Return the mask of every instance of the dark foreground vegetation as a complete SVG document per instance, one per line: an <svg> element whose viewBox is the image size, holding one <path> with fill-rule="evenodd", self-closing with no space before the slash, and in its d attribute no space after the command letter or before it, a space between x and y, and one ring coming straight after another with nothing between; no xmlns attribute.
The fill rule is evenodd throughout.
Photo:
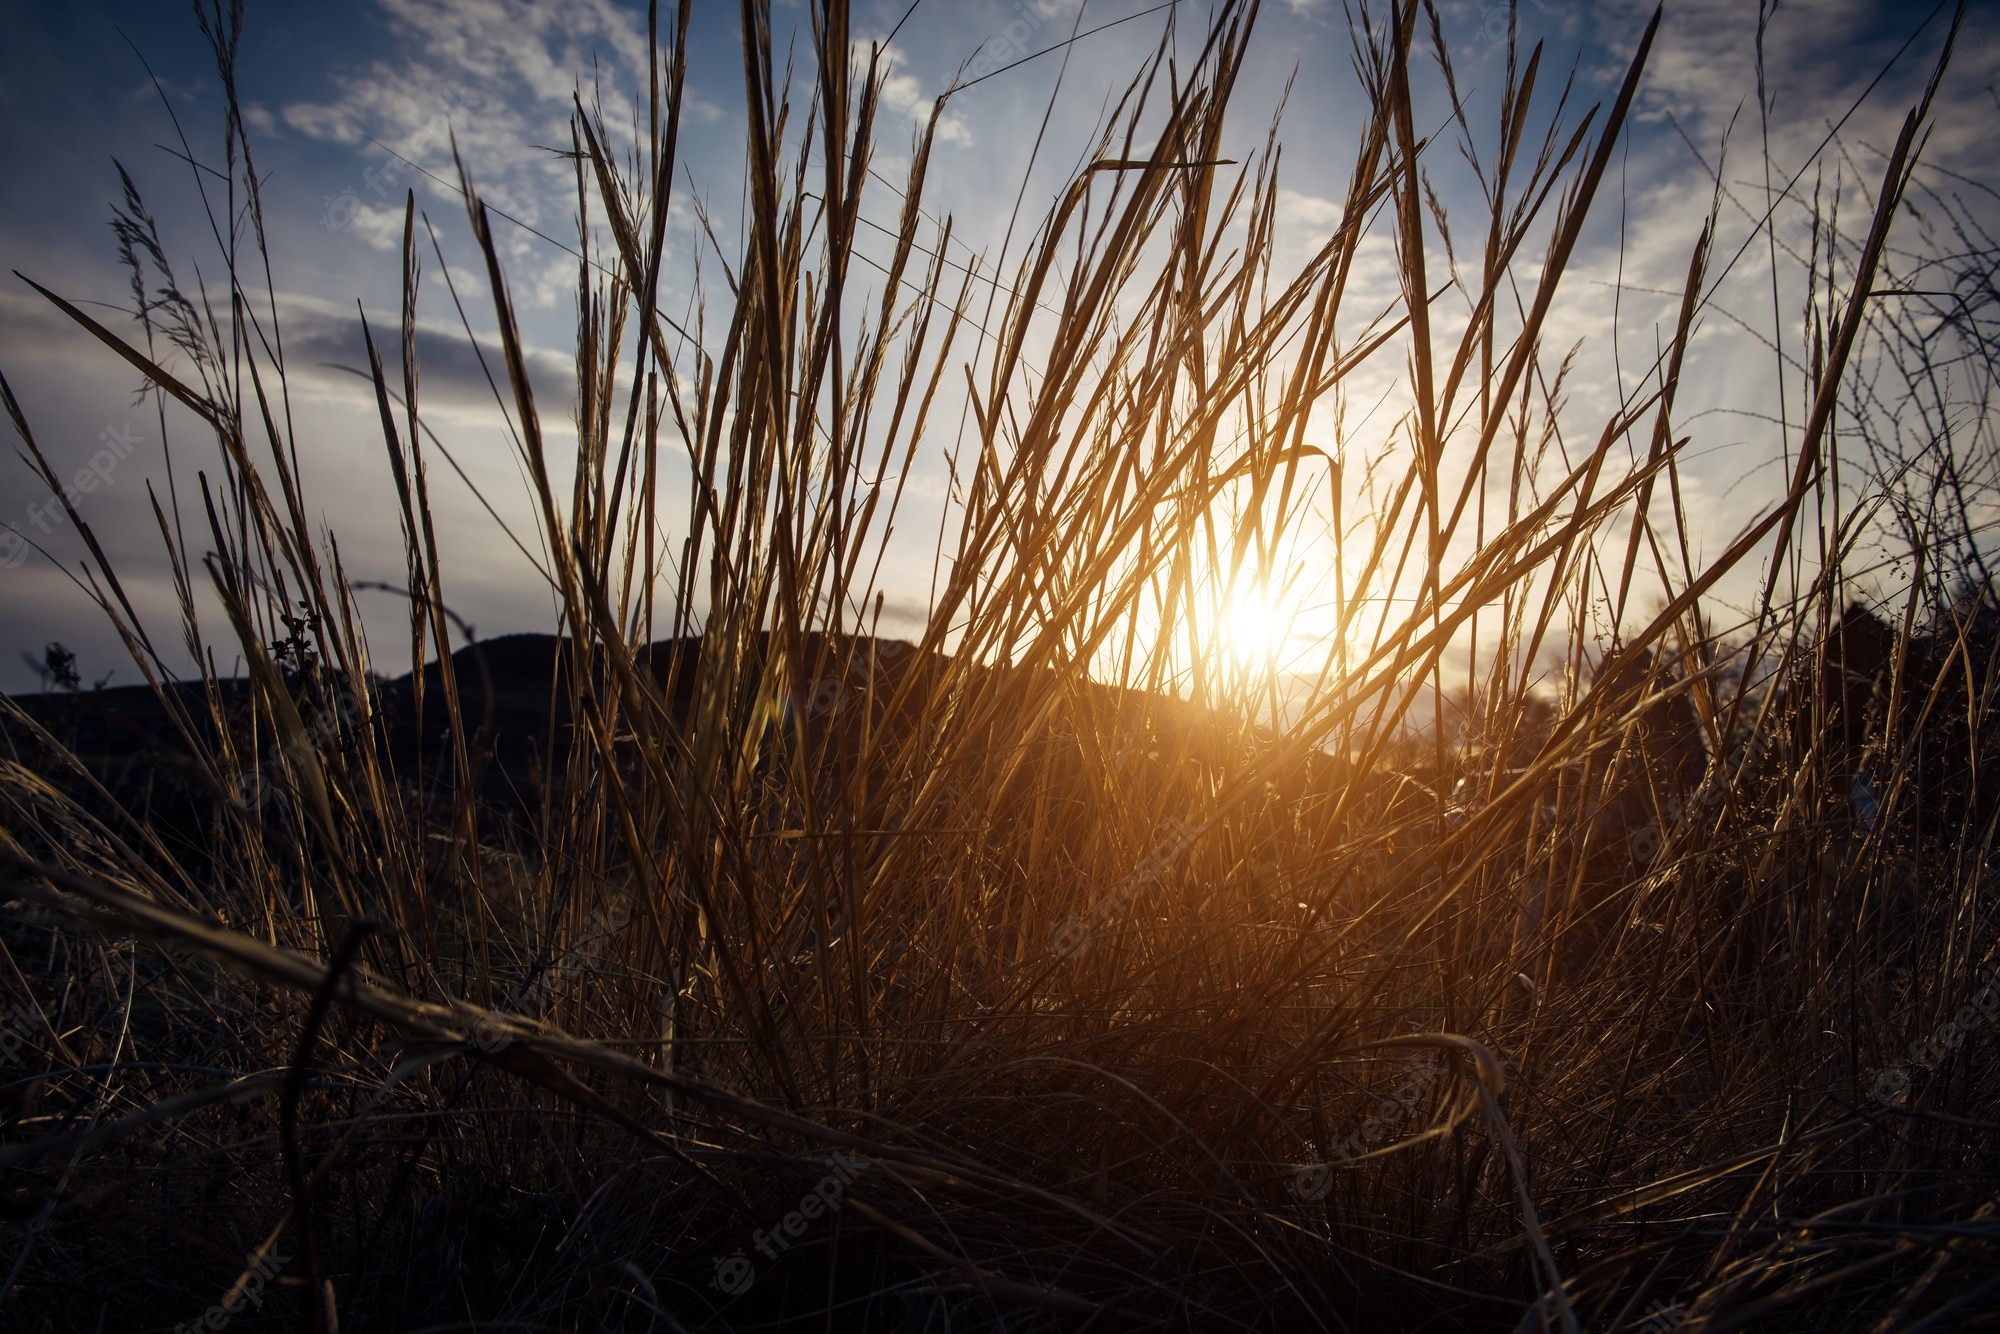
<svg viewBox="0 0 2000 1334"><path fill-rule="evenodd" d="M358 616L367 587L318 525L290 436L249 143L229 129L229 289L184 296L135 197L119 215L148 322L112 330L50 295L156 384L168 420L214 437L220 465L160 513L189 639L249 673L177 680L78 512L101 598L149 685L7 700L0 758L2 1324L25 1329L779 1329L1942 1330L2000 1321L1995 689L2000 619L1967 496L1992 483L1942 421L1934 367L1985 386L1994 249L1928 196L1925 217L1967 243L1891 247L1931 111L1928 93L1880 159L1859 233L1813 216L1803 422L1762 517L1705 566L1688 556L1675 393L1712 260L1714 225L1689 239L1687 295L1657 365L1612 418L1558 435L1565 366L1540 361L1543 327L1632 105L1655 30L1611 101L1559 104L1537 50L1509 60L1498 147L1459 121L1495 208L1445 272L1411 116L1416 2L1356 25L1356 68L1372 95L1342 223L1296 274L1271 272L1275 158L1216 165L1253 10L1223 3L1203 46L1141 70L1090 159L997 294L951 265L922 200L930 138L917 144L899 234L853 273L880 71L850 61L845 6L819 5L805 89L778 83L763 5L745 3L750 219L702 324L657 310L689 11L659 17L659 75L628 162L578 104L579 208L608 246L581 268L575 480L550 459L486 213L463 181L502 333L496 370L542 531L523 542L561 609L561 633L467 645L432 522L413 321L429 225L410 202L401 333L368 347L405 537L408 677L379 676ZM915 450L963 386L967 417L930 619L899 639L883 629L878 570ZM1212 607L1290 578L1290 535L1332 525L1336 633L1303 679L1219 647ZM1310 443L1306 418L1374 357L1406 363L1405 415L1374 442ZM1409 300L1344 309L1360 235L1392 233ZM1871 610L1855 577L1884 541L1916 571ZM203 12L228 88L241 16ZM1958 295L1886 307L1856 296L1899 283ZM5 404L29 454L61 491L11 387ZM1583 610L1603 603L1622 632L1593 641ZM1430 324L1444 300L1467 313L1454 343ZM1732 577L1762 593L1733 611L1715 590Z"/></svg>

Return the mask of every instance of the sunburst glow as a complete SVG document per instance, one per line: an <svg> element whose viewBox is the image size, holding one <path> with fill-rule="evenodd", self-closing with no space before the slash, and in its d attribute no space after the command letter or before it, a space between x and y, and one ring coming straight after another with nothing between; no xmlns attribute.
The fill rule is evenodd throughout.
<svg viewBox="0 0 2000 1334"><path fill-rule="evenodd" d="M1287 645L1295 629L1296 611L1279 598L1268 595L1261 589L1240 589L1225 602L1218 619L1220 649L1237 665L1245 667L1276 665L1285 657Z"/></svg>

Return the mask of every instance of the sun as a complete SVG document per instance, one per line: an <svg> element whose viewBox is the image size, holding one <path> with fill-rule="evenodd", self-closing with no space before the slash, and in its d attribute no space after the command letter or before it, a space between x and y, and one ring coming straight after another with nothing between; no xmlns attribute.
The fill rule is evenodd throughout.
<svg viewBox="0 0 2000 1334"><path fill-rule="evenodd" d="M1294 633L1296 617L1293 611L1257 587L1239 587L1228 598L1219 615L1220 647L1235 665L1245 668L1270 667L1282 662Z"/></svg>

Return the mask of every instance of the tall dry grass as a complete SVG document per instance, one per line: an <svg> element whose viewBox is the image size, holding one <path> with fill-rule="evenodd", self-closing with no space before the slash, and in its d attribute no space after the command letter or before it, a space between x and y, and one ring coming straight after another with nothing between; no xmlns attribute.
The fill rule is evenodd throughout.
<svg viewBox="0 0 2000 1334"><path fill-rule="evenodd" d="M399 337L366 348L405 544L409 686L382 685L338 542L316 530L298 455L251 147L232 111L218 215L228 287L182 295L135 190L119 217L150 322L124 333L38 288L212 433L220 465L155 506L199 680L178 681L80 512L101 601L157 695L195 822L153 818L74 755L47 707L8 705L6 983L29 1057L8 1076L8 1307L21 1328L166 1326L236 1302L229 1320L339 1328L1954 1328L1993 1311L1993 1057L1977 1034L1931 1071L1903 1059L1973 997L1992 954L1991 799L1983 792L1989 603L1911 595L1875 714L1837 628L1872 511L1842 508L1838 429L1857 349L1882 348L1877 288L1930 117L1935 77L1874 177L1872 219L1814 252L1804 424L1781 489L1716 559L1692 559L1681 480L1680 371L1716 267L1714 224L1689 240L1684 300L1656 362L1590 438L1566 434L1557 301L1643 80L1657 14L1613 99L1591 107L1512 45L1498 104L1455 116L1499 115L1498 156L1473 159L1491 215L1448 224L1428 185L1411 80L1420 25L1457 88L1435 12L1412 1L1356 17L1354 58L1374 110L1356 131L1343 220L1294 274L1276 268L1277 144L1227 163L1222 129L1257 7L1222 3L1195 60L1149 60L1011 273L970 271L923 207L936 117L917 142L887 258L862 242L883 68L851 64L847 6L815 6L809 75L786 80L763 4L745 1L746 239L689 324L660 311L692 6L653 20L657 62L631 157L580 99L573 120L579 235L574 471L550 449L488 208L459 173L490 290L500 336L496 382L541 527L520 540L551 589L567 641L541 782L505 817L488 798L491 687L453 622L453 564L435 532L415 312L435 234L408 202ZM963 403L952 526L937 539L938 592L918 644L881 636L883 568L918 451ZM1300 684L1222 643L1231 603L1306 578L1326 587L1334 625ZM1315 442L1360 372L1397 361L1403 416ZM1356 309L1356 256L1366 234L1393 238L1401 297ZM232 108L240 8L203 14ZM1740 615L1715 590L1763 562L1760 601ZM1607 601L1626 630L1599 653L1583 609ZM61 489L10 389L5 405L44 477ZM1904 504L1920 552L1938 520Z"/></svg>

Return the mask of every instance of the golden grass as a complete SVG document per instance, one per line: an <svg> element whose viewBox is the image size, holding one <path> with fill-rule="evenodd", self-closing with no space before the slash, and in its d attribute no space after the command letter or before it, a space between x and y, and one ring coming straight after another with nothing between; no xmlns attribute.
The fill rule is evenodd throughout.
<svg viewBox="0 0 2000 1334"><path fill-rule="evenodd" d="M1984 602L1932 639L1950 665L1888 675L1887 726L1829 728L1825 660L1860 520L1825 505L1848 372L1931 109L1928 91L1889 154L1867 235L1826 264L1802 446L1763 515L1707 565L1691 560L1679 478L1679 373L1712 263L1712 227L1691 241L1680 317L1645 382L1575 455L1554 434L1567 366L1542 360L1558 292L1631 110L1659 18L1609 105L1549 107L1539 50L1509 63L1483 237L1445 257L1410 107L1415 0L1355 36L1374 116L1356 132L1345 220L1294 275L1274 272L1275 148L1231 169L1221 134L1255 9L1225 2L1193 62L1147 64L1009 279L984 288L952 263L922 209L935 118L918 142L888 263L856 269L881 71L851 73L846 6L818 6L804 106L774 67L766 6L745 3L748 238L691 329L657 310L686 61L687 0L663 32L637 160L622 165L580 100L573 122L579 210L614 243L580 264L574 485L560 489L486 207L460 172L499 324L509 411L569 652L544 780L509 824L480 797L482 685L452 657L451 562L433 527L414 328L427 220L407 207L400 367L368 351L405 536L410 649L438 664L395 701L434 748L401 756L340 550L313 531L298 469L274 299L255 246L229 256L229 291L171 307L189 375L44 292L207 426L222 456L199 513L159 520L202 679L176 684L80 512L105 607L172 720L181 773L204 794L195 837L95 782L43 710L7 706L5 981L32 1053L8 1082L9 1304L25 1329L192 1320L282 1253L272 1298L232 1319L333 1327L964 1328L1944 1328L1992 1309L1993 1057L1976 1035L1933 1072L1900 1057L1973 997L1993 947L1982 758ZM918 449L963 388L957 527L938 538L939 592L919 644L881 638L883 559ZM1248 590L1286 590L1301 550L1335 561L1323 669L1290 700L1217 615ZM1363 516L1341 511L1361 465L1311 442L1358 369L1400 355L1408 404ZM1718 581L1811 540L1833 554L1794 595L1776 558L1749 620L1715 628ZM1387 310L1349 309L1360 237L1393 235L1404 290ZM1592 670L1578 609L1597 599L1630 626ZM258 216L249 145L232 129L229 216ZM236 16L205 19L232 89ZM220 642L196 618L203 579L230 623ZM1532 688L1550 654L1571 665L1556 697ZM660 505L677 468L693 480L685 516ZM1432 325L1444 298L1469 312L1455 340ZM249 701L211 666L239 652ZM10 389L13 425L60 492ZM1855 816L1860 763L1880 812Z"/></svg>

